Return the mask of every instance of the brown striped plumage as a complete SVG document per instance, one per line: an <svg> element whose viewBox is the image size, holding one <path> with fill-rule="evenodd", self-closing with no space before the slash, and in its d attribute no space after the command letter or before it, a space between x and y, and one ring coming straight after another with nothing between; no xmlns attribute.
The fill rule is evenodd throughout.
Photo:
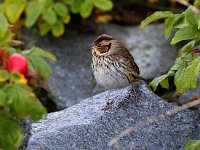
<svg viewBox="0 0 200 150"><path fill-rule="evenodd" d="M128 50L124 45L124 44L111 36L104 34L97 37L94 41L91 46L92 52L92 70L96 81L106 89L113 89L122 87L127 85L133 82L139 78L139 73L140 75L139 69L132 56Z"/></svg>

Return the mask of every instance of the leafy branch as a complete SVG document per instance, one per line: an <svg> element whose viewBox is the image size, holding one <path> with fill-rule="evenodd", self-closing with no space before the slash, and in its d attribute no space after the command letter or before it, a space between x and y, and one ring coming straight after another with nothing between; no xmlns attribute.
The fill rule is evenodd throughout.
<svg viewBox="0 0 200 150"><path fill-rule="evenodd" d="M172 38L171 43L173 45L185 40L186 44L179 50L179 56L176 60L175 63L166 74L163 75L154 79L150 84L150 85L154 91L156 90L159 84L165 89L169 89L169 79L173 77L176 90L177 92L182 94L183 93L187 90L189 89L193 89L197 87L197 81L200 70L200 62L199 51L193 48L198 45L200 41L200 14L193 11L193 10L190 6L186 11L180 14L173 14L173 13L169 11L161 12L163 11L158 11L153 14L147 18L141 23L140 28L143 29L150 23L154 21L159 19L163 19L165 20L164 29L164 34L166 39L168 39L169 38L171 34L173 29L176 31Z"/></svg>
<svg viewBox="0 0 200 150"><path fill-rule="evenodd" d="M71 19L71 14L78 14L78 12L83 19L87 18L91 15L93 8L97 8L103 11L107 11L112 9L113 8L113 4L111 0L70 0L68 1L58 0L8 0L3 0L3 1L0 5L0 12L2 12L8 19L9 23L14 24L22 24L29 28L30 28L36 25L39 27L39 31L40 35L45 35L49 32L50 32L56 37L58 37L62 35L65 31L65 24L69 23ZM25 18L22 17L25 16Z"/></svg>
<svg viewBox="0 0 200 150"><path fill-rule="evenodd" d="M23 134L23 129L19 124L19 120L23 120L29 118L35 121L40 119L47 114L46 109L41 103L34 92L34 89L43 86L42 84L38 85L38 81L43 82L47 82L51 74L51 69L50 67L44 58L47 58L52 61L55 61L55 56L48 52L39 48L31 48L30 50L26 50L22 52L22 50L10 45L18 45L22 43L21 41L14 40L12 32L10 30L10 26L5 16L0 12L0 149L16 149L20 144L22 140Z"/></svg>

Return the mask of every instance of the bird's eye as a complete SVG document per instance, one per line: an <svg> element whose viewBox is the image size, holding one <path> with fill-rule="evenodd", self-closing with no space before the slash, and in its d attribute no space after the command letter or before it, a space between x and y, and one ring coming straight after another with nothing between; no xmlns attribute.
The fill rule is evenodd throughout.
<svg viewBox="0 0 200 150"><path fill-rule="evenodd" d="M99 48L101 48L101 45L96 46Z"/></svg>
<svg viewBox="0 0 200 150"><path fill-rule="evenodd" d="M109 43L108 47L107 45L108 49L109 50L111 46L111 43Z"/></svg>

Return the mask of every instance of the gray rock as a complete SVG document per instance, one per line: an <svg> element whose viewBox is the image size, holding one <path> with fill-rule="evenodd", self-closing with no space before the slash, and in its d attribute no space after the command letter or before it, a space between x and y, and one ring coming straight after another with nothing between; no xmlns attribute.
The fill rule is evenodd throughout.
<svg viewBox="0 0 200 150"><path fill-rule="evenodd" d="M66 31L65 35L59 38L55 38L51 36L41 37L32 33L27 33L23 35L23 37L27 43L38 46L51 51L56 55L58 59L56 63L52 65L53 74L50 83L50 88L53 94L57 99L57 104L61 107L65 108L79 102L80 100L91 96L104 90L100 89L93 89L91 68L90 69L91 56L91 52L88 46L94 39L98 35L91 34L87 34L79 33L75 31ZM98 25L100 33L105 33L110 34L116 37L121 39L126 44L129 49L135 49L130 51L133 53L134 57L140 68L141 74L145 79L151 79L164 73L172 66L176 57L176 51L174 47L170 46L169 42L165 40L162 31L162 25L151 25L147 27L147 29L142 32L139 31L138 27L128 26L130 27L125 27L117 25L109 24L104 25ZM31 43L27 41L33 41Z"/></svg>
<svg viewBox="0 0 200 150"><path fill-rule="evenodd" d="M90 150L119 149L126 150L130 149L139 150L151 150L155 149L164 150L173 150L182 149L185 142L191 139L200 139L200 119L198 113L189 110L185 110L174 115L166 117L163 120L154 122L147 126L143 126L146 122L150 121L150 117L157 117L161 114L176 108L177 107L168 103L152 93L146 86L145 84L139 84L134 86L130 86L125 88L116 90L111 92L109 98L108 97L109 93L106 92L84 100L77 104L62 111L48 114L47 118L39 122L32 125L31 134L28 145L27 150L43 149L48 150L53 150L57 149L62 150L81 150L85 149ZM114 137L129 127L137 124L140 123L141 127L125 136L117 143L112 146L108 146L109 141ZM112 100L112 103L107 110L103 110L108 99Z"/></svg>

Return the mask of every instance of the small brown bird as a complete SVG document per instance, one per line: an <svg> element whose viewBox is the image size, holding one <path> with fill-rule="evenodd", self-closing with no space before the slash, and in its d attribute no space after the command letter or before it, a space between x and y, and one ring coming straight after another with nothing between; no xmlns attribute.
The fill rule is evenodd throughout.
<svg viewBox="0 0 200 150"><path fill-rule="evenodd" d="M139 68L135 62L133 57L123 43L111 36L104 34L99 36L98 36L91 45L92 53L92 70L95 78L97 82L98 83L106 89L110 90L126 86L132 83L141 77L139 75L140 73Z"/></svg>

